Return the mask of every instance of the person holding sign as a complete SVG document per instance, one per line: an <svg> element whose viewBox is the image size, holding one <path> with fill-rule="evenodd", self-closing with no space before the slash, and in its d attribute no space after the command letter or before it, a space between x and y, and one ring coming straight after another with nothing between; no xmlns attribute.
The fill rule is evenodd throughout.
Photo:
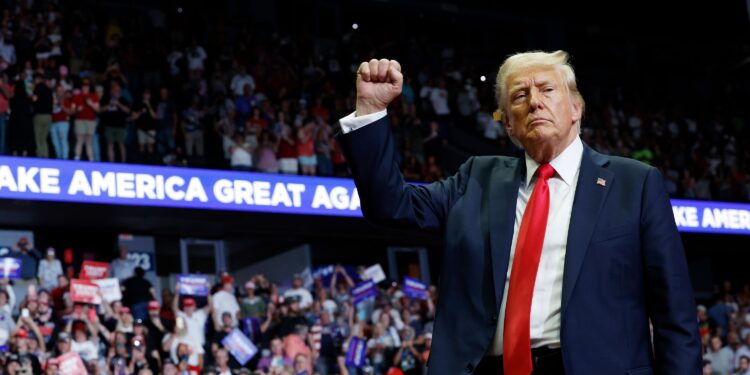
<svg viewBox="0 0 750 375"><path fill-rule="evenodd" d="M662 176L657 169L634 160L597 153L582 141L579 135L585 105L566 51L518 53L507 58L500 67L495 84L499 115L511 140L526 152L522 158L487 156L469 158L452 177L423 186L404 182L386 107L401 94L404 79L398 61L383 59L361 63L356 76L356 111L341 119L338 139L350 164L365 218L381 224L442 234L445 245L440 290L429 371L432 375L457 373L528 375L545 367L544 374L698 374L701 367L701 346L695 314L695 301L682 244Z"/></svg>
<svg viewBox="0 0 750 375"><path fill-rule="evenodd" d="M197 308L195 299L189 296L183 300L183 309L179 309L179 303L181 291L179 282L175 287L177 294L173 300L172 308L176 317L181 318L185 325L190 341L201 347L205 344L205 324L212 310L212 298L210 294L207 295L207 304L201 308ZM208 288L210 291L210 282Z"/></svg>

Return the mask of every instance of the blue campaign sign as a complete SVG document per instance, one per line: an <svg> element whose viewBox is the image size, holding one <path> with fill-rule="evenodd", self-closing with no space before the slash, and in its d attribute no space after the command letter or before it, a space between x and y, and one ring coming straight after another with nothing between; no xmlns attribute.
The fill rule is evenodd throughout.
<svg viewBox="0 0 750 375"><path fill-rule="evenodd" d="M21 274L21 268L22 260L17 258L8 257L0 258L0 278L19 279Z"/></svg>
<svg viewBox="0 0 750 375"><path fill-rule="evenodd" d="M208 277L205 275L188 274L186 275L178 275L179 290L180 294L186 295L201 296L207 296L209 292L208 281Z"/></svg>
<svg viewBox="0 0 750 375"><path fill-rule="evenodd" d="M234 328L221 342L224 347L232 354L240 365L244 366L258 351L256 346L238 329Z"/></svg>
<svg viewBox="0 0 750 375"><path fill-rule="evenodd" d="M371 280L367 280L358 284L352 289L351 293L353 300L353 304L356 305L365 300L369 298L377 296L377 287L375 283Z"/></svg>
<svg viewBox="0 0 750 375"><path fill-rule="evenodd" d="M0 157L0 198L13 199L167 207L247 211L296 214L327 215L361 217L359 198L352 180L339 178L310 177L244 172L104 163L85 163L73 161L10 157Z"/></svg>
<svg viewBox="0 0 750 375"><path fill-rule="evenodd" d="M352 337L349 343L348 348L345 359L345 363L358 368L362 367L365 363L367 347L366 342L364 339L356 337Z"/></svg>
<svg viewBox="0 0 750 375"><path fill-rule="evenodd" d="M419 280L408 276L404 277L403 291L408 297L412 298L423 299L427 299L428 295L427 289L427 285Z"/></svg>
<svg viewBox="0 0 750 375"><path fill-rule="evenodd" d="M673 212L677 226L680 231L687 232L725 234L737 234L750 235L750 204L672 199L672 206Z"/></svg>

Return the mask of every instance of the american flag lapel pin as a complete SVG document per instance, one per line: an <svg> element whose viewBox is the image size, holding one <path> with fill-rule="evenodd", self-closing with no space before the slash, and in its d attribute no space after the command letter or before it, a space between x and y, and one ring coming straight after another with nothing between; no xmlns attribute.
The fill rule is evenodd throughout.
<svg viewBox="0 0 750 375"><path fill-rule="evenodd" d="M601 186L604 187L606 186L606 180L602 178L597 178L596 184Z"/></svg>

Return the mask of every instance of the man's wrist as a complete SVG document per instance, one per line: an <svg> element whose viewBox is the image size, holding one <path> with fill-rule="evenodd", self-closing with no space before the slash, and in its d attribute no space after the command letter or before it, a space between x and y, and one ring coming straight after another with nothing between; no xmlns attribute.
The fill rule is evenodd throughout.
<svg viewBox="0 0 750 375"><path fill-rule="evenodd" d="M357 101L355 109L355 117L359 117L378 112L382 111L386 109L385 107L381 108L377 106L367 103Z"/></svg>

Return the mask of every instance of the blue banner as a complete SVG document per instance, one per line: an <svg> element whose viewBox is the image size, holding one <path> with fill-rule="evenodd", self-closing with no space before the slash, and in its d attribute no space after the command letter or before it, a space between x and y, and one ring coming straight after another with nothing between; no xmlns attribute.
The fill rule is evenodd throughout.
<svg viewBox="0 0 750 375"><path fill-rule="evenodd" d="M0 157L0 198L30 200L187 208L247 211L294 214L327 215L361 217L359 198L352 179L312 177L187 168L163 167L126 164L81 162L34 158Z"/></svg>
<svg viewBox="0 0 750 375"><path fill-rule="evenodd" d="M224 210L295 214L361 217L360 202L352 179L299 176L188 168L164 167L126 164L100 163L2 156L0 160L0 199L38 200L47 201ZM675 220L680 231L690 232L750 235L750 204L673 199L672 203Z"/></svg>
<svg viewBox="0 0 750 375"><path fill-rule="evenodd" d="M672 199L672 206L673 212L678 229L683 232L709 233L722 234L735 234L750 235L750 204L704 201L686 200Z"/></svg>
<svg viewBox="0 0 750 375"><path fill-rule="evenodd" d="M181 295L205 296L209 295L208 278L206 275L189 274L187 275L178 275L179 291Z"/></svg>
<svg viewBox="0 0 750 375"><path fill-rule="evenodd" d="M256 346L240 331L235 327L221 342L224 347L231 353L240 365L244 366L258 351Z"/></svg>
<svg viewBox="0 0 750 375"><path fill-rule="evenodd" d="M351 293L353 300L353 304L356 305L365 300L369 298L375 297L377 294L377 286L372 280L368 280L358 284L352 289Z"/></svg>
<svg viewBox="0 0 750 375"><path fill-rule="evenodd" d="M427 289L427 285L419 280L408 276L404 277L403 291L408 297L426 300L428 296Z"/></svg>
<svg viewBox="0 0 750 375"><path fill-rule="evenodd" d="M345 363L348 365L357 367L358 368L362 367L365 363L367 347L366 342L364 339L356 337L352 337L349 343L348 348L345 359Z"/></svg>
<svg viewBox="0 0 750 375"><path fill-rule="evenodd" d="M21 270L22 260L17 258L8 257L0 258L0 278L19 279L21 275Z"/></svg>

